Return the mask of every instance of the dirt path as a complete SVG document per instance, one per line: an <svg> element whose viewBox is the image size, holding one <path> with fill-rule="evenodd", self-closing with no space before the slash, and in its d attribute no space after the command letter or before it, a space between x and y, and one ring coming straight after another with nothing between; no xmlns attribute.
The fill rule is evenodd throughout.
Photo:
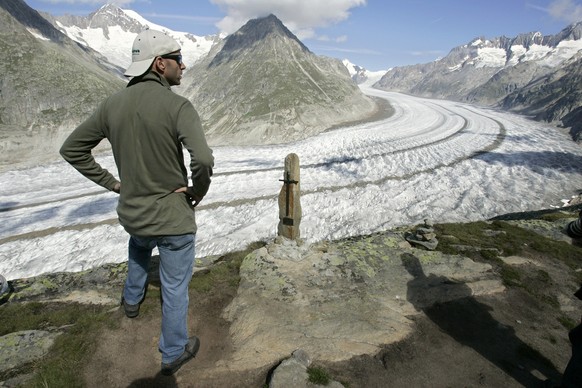
<svg viewBox="0 0 582 388"><path fill-rule="evenodd" d="M167 377L160 374L161 355L158 351L158 342L161 319L161 310L159 302L159 285L154 280L149 286L148 295L141 307L140 315L133 319L126 318L122 310L116 311L120 324L118 328L104 332L97 350L89 363L90 367L84 372L88 387L100 388L107 387L260 387L264 384L268 369L238 373L231 372L223 361L232 353L228 323L220 316L222 311L235 295L237 289L227 284L215 284L211 291L202 291L190 290L189 326L191 334L196 334L201 340L201 346L197 357L185 365L173 376Z"/></svg>

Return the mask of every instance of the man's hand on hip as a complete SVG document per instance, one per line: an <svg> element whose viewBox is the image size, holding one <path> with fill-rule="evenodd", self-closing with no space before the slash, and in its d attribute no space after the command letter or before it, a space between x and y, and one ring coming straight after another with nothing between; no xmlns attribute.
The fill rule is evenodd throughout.
<svg viewBox="0 0 582 388"><path fill-rule="evenodd" d="M193 187L182 187L174 191L177 193L185 193L189 201L191 201L193 207L196 207L203 198L195 194L194 191Z"/></svg>

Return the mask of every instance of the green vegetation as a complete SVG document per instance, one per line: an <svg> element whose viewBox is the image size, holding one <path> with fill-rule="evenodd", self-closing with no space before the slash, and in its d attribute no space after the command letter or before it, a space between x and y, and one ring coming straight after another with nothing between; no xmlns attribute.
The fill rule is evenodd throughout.
<svg viewBox="0 0 582 388"><path fill-rule="evenodd" d="M582 262L582 251L578 246L570 244L564 241L557 241L518 226L514 223L499 220L491 222L478 222L458 224L443 224L435 225L436 234L440 236L437 250L449 254L461 254L474 260L489 263L498 274L505 286L521 288L538 301L551 308L559 314L560 303L558 299L559 292L553 284L554 280L546 270L533 266L509 265L502 258L513 256L529 258L535 262L537 258L542 257L557 265L563 265L571 269L571 282L577 285L582 283L582 272L577 270ZM525 221L534 225L538 222L555 222L565 218L574 217L578 214L557 211L541 215L535 220ZM571 329L573 322L563 315L556 318L565 327Z"/></svg>
<svg viewBox="0 0 582 388"><path fill-rule="evenodd" d="M579 247L560 241L553 240L505 221L494 221L490 222L479 222L456 224L443 224L435 225L435 230L439 236L454 236L454 239L446 238L440 238L437 250L450 254L457 254L461 253L477 261L484 261L492 263L499 271L507 285L520 285L520 274L503 263L500 257L515 256L534 257L538 253L562 263L573 269L572 274L576 282L582 282L582 274L574 271L582 260L582 252ZM545 282L550 281L549 274L541 272L536 277L538 281ZM556 218L563 218L562 214L558 216L546 215L545 217ZM471 250L461 250L462 246L471 246Z"/></svg>
<svg viewBox="0 0 582 388"><path fill-rule="evenodd" d="M0 336L16 331L31 330L42 330L48 328L56 328L65 326L83 324L83 317L90 316L92 320L101 320L101 316L106 308L101 306L89 305L85 305L74 303L46 303L32 302L30 303L23 303L7 304L0 307L0 312L2 316L12 318L0 320Z"/></svg>
<svg viewBox="0 0 582 388"><path fill-rule="evenodd" d="M0 306L0 315L12 318L0 320L0 335L4 335L12 332L26 330L42 330L57 329L64 332L56 340L49 353L42 361L33 366L36 371L35 375L29 386L38 387L54 387L58 386L77 387L84 386L82 374L78 373L97 344L97 337L94 333L104 327L114 328L117 322L109 312L110 306L83 305L75 303L17 303ZM19 371L12 371L5 375L0 375L0 381L19 373ZM26 367L27 371L21 372L29 372L30 368Z"/></svg>
<svg viewBox="0 0 582 388"><path fill-rule="evenodd" d="M564 326L568 331L573 329L573 328L577 326L578 323L574 320L564 315L562 315L557 318L558 322Z"/></svg>
<svg viewBox="0 0 582 388"><path fill-rule="evenodd" d="M218 287L219 289L226 286L231 287L238 287L240 279L239 272L240 265L246 256L253 251L265 245L263 242L257 242L249 245L245 250L229 253L221 257L217 263L209 269L195 273L190 284L190 289L203 293L206 293Z"/></svg>
<svg viewBox="0 0 582 388"><path fill-rule="evenodd" d="M330 375L323 369L319 367L313 366L307 368L308 378L309 382L319 385L328 385L331 381Z"/></svg>

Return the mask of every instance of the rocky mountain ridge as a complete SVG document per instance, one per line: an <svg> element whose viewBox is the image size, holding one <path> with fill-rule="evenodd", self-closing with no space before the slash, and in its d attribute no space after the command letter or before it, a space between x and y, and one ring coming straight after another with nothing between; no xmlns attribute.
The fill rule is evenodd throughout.
<svg viewBox="0 0 582 388"><path fill-rule="evenodd" d="M397 91L425 97L448 99L498 107L571 128L572 137L579 141L581 125L571 117L578 117L582 101L580 94L580 58L582 54L582 21L566 27L559 34L544 36L538 32L521 34L514 38L498 37L493 39L477 38L465 45L453 48L447 56L431 63L392 68L373 86L379 89Z"/></svg>
<svg viewBox="0 0 582 388"><path fill-rule="evenodd" d="M253 49L254 46L265 40L269 40L272 36L274 40L278 38L283 42L289 41L298 46L304 53L311 53L307 47L293 34L290 32L276 16L272 14L264 18L251 19L240 29L226 38L221 50L216 54L210 63L209 67L217 66L221 64L232 60L236 60L238 55L244 55L244 51Z"/></svg>
<svg viewBox="0 0 582 388"><path fill-rule="evenodd" d="M279 143L302 139L316 134L336 125L369 117L378 110L374 101L364 95L350 77L346 69L339 60L315 55L285 27L274 14L266 17L251 20L236 32L214 47L207 56L192 66L190 71L184 75L181 86L175 89L194 103L203 121L210 143L215 145L238 144L266 144Z"/></svg>

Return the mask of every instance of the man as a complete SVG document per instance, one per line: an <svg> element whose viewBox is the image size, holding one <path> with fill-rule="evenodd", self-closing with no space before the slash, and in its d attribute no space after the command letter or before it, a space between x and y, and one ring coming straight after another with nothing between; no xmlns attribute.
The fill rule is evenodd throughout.
<svg viewBox="0 0 582 388"><path fill-rule="evenodd" d="M561 388L571 388L582 387L582 317L579 324L571 330L568 334L572 349L570 359L564 371ZM582 300L582 284L574 295L579 299ZM582 220L582 211L580 216Z"/></svg>
<svg viewBox="0 0 582 388"><path fill-rule="evenodd" d="M188 100L172 92L169 87L180 84L184 66L179 43L161 32L149 29L137 35L132 48L132 63L124 74L132 78L126 88L106 99L90 117L72 132L61 147L60 154L84 176L107 189L120 194L117 209L119 221L130 236L128 254L128 273L122 296L122 304L127 317L136 317L145 292L149 263L153 248L157 246L160 257L160 273L162 297L162 319L159 349L162 354L161 373L171 375L196 355L200 345L199 339L195 336L188 338L187 320L189 299L188 288L193 269L196 227L194 208L208 192L214 159L206 141L198 114ZM119 180L97 163L91 152L105 137L110 143L118 171ZM189 187L182 146L189 152L192 184Z"/></svg>
<svg viewBox="0 0 582 388"><path fill-rule="evenodd" d="M572 349L571 352L571 356L563 375L562 386L563 388L582 387L582 317L579 324L571 330L570 330L568 334ZM578 219L569 223L566 228L567 235L572 238L574 244L579 244L582 240L582 210L579 213ZM580 287L574 294L578 299L582 300L582 284Z"/></svg>

